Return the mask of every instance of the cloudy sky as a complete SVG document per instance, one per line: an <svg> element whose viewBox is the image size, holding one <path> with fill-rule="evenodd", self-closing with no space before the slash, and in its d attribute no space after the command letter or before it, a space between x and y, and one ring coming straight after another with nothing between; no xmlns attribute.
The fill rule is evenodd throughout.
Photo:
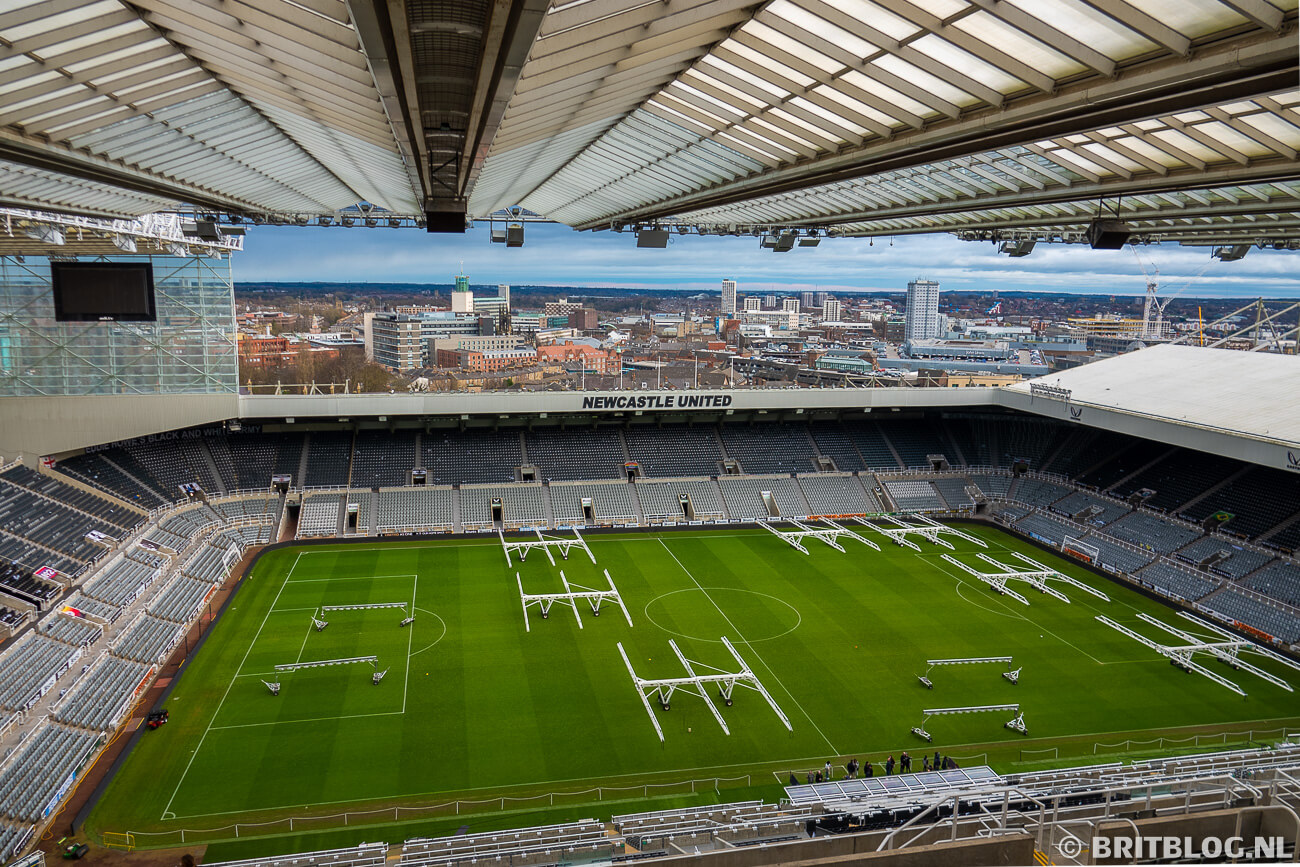
<svg viewBox="0 0 1300 867"><path fill-rule="evenodd" d="M1015 260L998 254L992 244L959 241L947 235L900 237L894 240L836 239L824 241L819 247L780 253L759 249L756 238L676 236L667 249L637 249L632 234L578 233L560 225L528 224L522 249L489 243L487 226L481 225L465 235L432 235L411 229L250 227L243 252L234 262L236 281L449 283L462 264L475 284L610 286L715 289L723 277L739 280L743 290L903 290L908 280L918 277L938 280L947 289L1074 292L1135 295L1145 292L1143 269L1157 269L1164 291L1188 297L1300 297L1300 254L1253 250L1242 261L1223 263L1210 258L1208 249L1165 245L1142 248L1139 259L1131 250L1095 251L1079 246L1041 245L1029 256Z"/></svg>

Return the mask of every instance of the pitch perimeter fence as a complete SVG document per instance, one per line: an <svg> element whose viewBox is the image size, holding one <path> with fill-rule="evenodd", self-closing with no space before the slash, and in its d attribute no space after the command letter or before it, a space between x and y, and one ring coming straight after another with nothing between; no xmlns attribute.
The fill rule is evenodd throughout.
<svg viewBox="0 0 1300 867"><path fill-rule="evenodd" d="M219 842L244 836L332 829L357 824L378 824L385 821L398 822L434 817L587 803L606 800L624 800L628 798L691 794L708 791L720 793L724 785L752 785L751 774L735 777L718 777L628 786L601 786L575 791L553 792L521 797L505 796L483 799L460 799L432 805L399 806L318 816L295 816L264 822L239 822L213 828L199 829L183 828L152 832L103 832L101 842L106 846L116 848L159 848L175 845Z"/></svg>

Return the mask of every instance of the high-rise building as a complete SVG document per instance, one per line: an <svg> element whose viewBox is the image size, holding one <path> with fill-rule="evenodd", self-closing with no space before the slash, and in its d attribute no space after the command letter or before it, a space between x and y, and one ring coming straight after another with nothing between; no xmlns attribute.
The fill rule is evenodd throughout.
<svg viewBox="0 0 1300 867"><path fill-rule="evenodd" d="M801 304L804 309L812 309L815 305L815 293L811 291L803 291L801 294Z"/></svg>
<svg viewBox="0 0 1300 867"><path fill-rule="evenodd" d="M940 321L938 306L940 283L933 281L917 279L908 283L906 299L905 326L905 339L910 340L934 339L940 337Z"/></svg>
<svg viewBox="0 0 1300 867"><path fill-rule="evenodd" d="M812 307L822 307L828 299L830 297L828 293L824 291L817 291L814 296Z"/></svg>
<svg viewBox="0 0 1300 867"><path fill-rule="evenodd" d="M762 299L757 296L746 296L744 299L744 311L749 312L760 311L762 308Z"/></svg>
<svg viewBox="0 0 1300 867"><path fill-rule="evenodd" d="M773 310L777 308L777 296L774 294L768 294L763 297L763 309Z"/></svg>
<svg viewBox="0 0 1300 867"><path fill-rule="evenodd" d="M729 279L722 279L722 285L721 312L724 317L734 316L737 311L737 285L736 281Z"/></svg>
<svg viewBox="0 0 1300 867"><path fill-rule="evenodd" d="M453 313L474 313L474 299L473 294L469 287L469 278L462 273L454 277L454 289L451 295L451 308Z"/></svg>
<svg viewBox="0 0 1300 867"><path fill-rule="evenodd" d="M833 298L828 297L824 301L822 307L822 315L823 321L832 322L837 322L841 320L841 302Z"/></svg>
<svg viewBox="0 0 1300 867"><path fill-rule="evenodd" d="M791 297L782 299L782 310L785 312L793 312L797 314L800 309L800 299Z"/></svg>

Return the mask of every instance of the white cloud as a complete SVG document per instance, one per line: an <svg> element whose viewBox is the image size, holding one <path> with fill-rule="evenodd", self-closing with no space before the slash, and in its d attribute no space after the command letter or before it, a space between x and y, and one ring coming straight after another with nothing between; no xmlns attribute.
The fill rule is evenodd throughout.
<svg viewBox="0 0 1300 867"><path fill-rule="evenodd" d="M1161 287L1187 296L1300 297L1300 282L1294 253L1253 250L1242 260L1226 264L1210 258L1208 249L1165 245L1116 251L1095 251L1083 247L1040 244L1030 256L1014 260L998 254L993 244L958 241L949 235L909 236L892 239L827 239L819 247L778 254L760 249L755 238L677 236L667 249L637 249L632 234L579 233L557 225L529 224L524 247L511 249L489 243L485 226L462 235L431 235L410 230L262 227L250 231L234 266L236 281L449 283L462 265L475 283L715 288L724 276L739 280L749 290L819 288L830 290L881 289L901 292L910 278L937 279L950 289L1043 291L1127 295L1144 293L1147 273L1158 271Z"/></svg>

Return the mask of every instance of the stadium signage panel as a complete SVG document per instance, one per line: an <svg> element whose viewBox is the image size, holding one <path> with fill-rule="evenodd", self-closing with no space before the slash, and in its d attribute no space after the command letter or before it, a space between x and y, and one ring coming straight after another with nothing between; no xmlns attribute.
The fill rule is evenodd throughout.
<svg viewBox="0 0 1300 867"><path fill-rule="evenodd" d="M656 410L683 409L725 408L732 405L733 395L703 395L691 394L673 395L637 395L589 396L583 398L582 410L608 410L651 409Z"/></svg>

